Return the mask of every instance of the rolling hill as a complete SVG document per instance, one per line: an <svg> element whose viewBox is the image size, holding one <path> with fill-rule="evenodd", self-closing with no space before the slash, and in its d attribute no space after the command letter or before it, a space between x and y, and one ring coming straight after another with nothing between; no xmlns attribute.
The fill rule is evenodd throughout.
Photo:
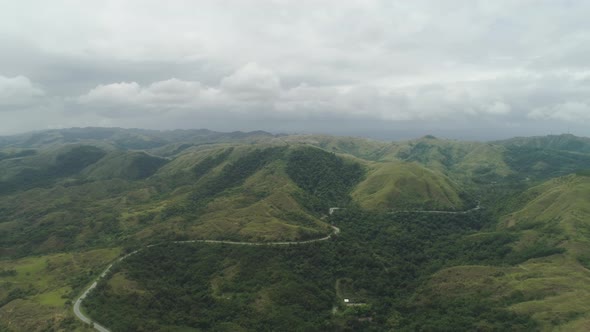
<svg viewBox="0 0 590 332"><path fill-rule="evenodd" d="M446 177L438 172L430 170L417 163L395 162L372 163L366 177L354 190L352 194L353 199L360 204L363 208L385 210L463 210L466 204L460 197L461 188Z"/></svg>
<svg viewBox="0 0 590 332"><path fill-rule="evenodd" d="M169 248L169 253L152 250L163 259L153 268L160 273L194 250L206 254L205 261L215 261L197 279L184 276L181 270L204 264L197 258L185 261L183 269L174 269L173 282L165 284L166 276L146 280L143 267L150 257L147 253L110 274L91 303L96 315L115 297L121 310L130 310L129 303L149 285L158 291L182 293L194 286L213 307L204 322L176 323L191 314L180 310L177 317L165 319L167 327L153 320L154 329L215 327L216 310L237 310L229 329L243 323L252 328L279 328L282 319L293 324L305 323L288 312L299 310L300 317L315 317L306 307L318 309L327 330L426 329L443 326L490 330L516 326L526 330L578 330L588 328L590 246L590 191L590 140L569 135L523 138L494 142L463 142L427 136L406 142L382 142L358 138L315 135L276 135L263 132L221 133L205 130L159 131L111 128L74 128L0 137L0 330L86 330L70 313L71 303L85 285L117 256L155 243L199 239L257 242L297 241L321 238L331 232L330 224L336 223L343 232L328 242L279 251L279 261L270 254L276 248L235 249L225 261L223 248ZM474 206L480 200L483 208L469 213L431 214L421 210L464 211ZM364 301L356 307L341 304L344 295ZM239 261L257 262L262 276ZM283 300L303 293L300 304ZM135 295L123 292L123 284L137 291ZM343 208L333 215L327 213L331 207ZM213 288L197 288L204 283Z"/></svg>
<svg viewBox="0 0 590 332"><path fill-rule="evenodd" d="M566 331L578 331L587 330L590 326L590 317L587 312L590 307L590 272L589 268L590 248L589 244L590 210L587 200L590 195L590 177L570 175L552 180L528 190L514 203L515 211L501 218L500 222L497 226L498 230L513 234L518 239L512 245L514 251L525 255L530 258L516 265L502 266L458 266L441 270L434 275L417 295L417 303L422 308L429 306L448 306L476 299L488 301L498 308L505 308L514 313L530 315L539 324L538 329L545 331L561 330Z"/></svg>

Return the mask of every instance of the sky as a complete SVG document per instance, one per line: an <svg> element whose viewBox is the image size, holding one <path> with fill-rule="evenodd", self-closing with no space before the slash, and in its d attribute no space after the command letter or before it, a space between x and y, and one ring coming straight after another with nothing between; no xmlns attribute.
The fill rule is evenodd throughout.
<svg viewBox="0 0 590 332"><path fill-rule="evenodd" d="M206 128L219 131L254 130L289 133L321 133L391 139L417 137L429 134L445 137L483 140L519 136L571 133L590 137L590 1L544 0L346 1L301 0L131 1L20 0L0 2L0 136L42 129L95 126L161 129Z"/></svg>

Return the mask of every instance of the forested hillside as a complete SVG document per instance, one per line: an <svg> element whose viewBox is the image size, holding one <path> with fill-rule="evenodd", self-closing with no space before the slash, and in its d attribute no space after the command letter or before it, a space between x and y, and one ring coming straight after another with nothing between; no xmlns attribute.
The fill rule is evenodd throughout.
<svg viewBox="0 0 590 332"><path fill-rule="evenodd" d="M115 264L81 306L90 317L113 331L188 331L209 330L226 331L295 330L316 331L449 330L581 330L588 329L590 300L585 288L590 282L589 183L590 140L569 135L525 138L496 142L460 142L427 136L406 142L382 142L356 138L307 135L275 135L263 132L218 133L206 130L162 131L109 128L73 128L0 138L0 331L90 330L71 313L74 301L111 262ZM224 243L190 240L229 241Z"/></svg>

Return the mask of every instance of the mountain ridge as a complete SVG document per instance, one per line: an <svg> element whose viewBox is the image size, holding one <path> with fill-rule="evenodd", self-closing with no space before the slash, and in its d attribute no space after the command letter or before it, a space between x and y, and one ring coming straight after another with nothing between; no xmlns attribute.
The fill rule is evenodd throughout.
<svg viewBox="0 0 590 332"><path fill-rule="evenodd" d="M74 269L66 256L75 253L92 258L99 251L109 258L151 244L195 239L241 241L303 241L328 235L334 221L343 232L318 246L333 271L340 289L335 295L324 289L323 304L341 294L362 299L380 309L355 312L337 303L333 324L359 324L358 319L374 315L394 326L415 318L432 323L442 317L423 318L412 307L425 311L484 299L485 312L501 311L511 323L522 320L522 326L587 326L585 298L576 306L567 306L574 294L568 284L578 285L583 292L590 255L586 249L590 241L586 220L590 155L587 150L588 139L565 135L491 142L464 142L428 137L399 142L384 142L359 138L318 135L275 135L264 132L220 133L204 130L159 132L119 129L75 129L68 131L53 130L36 136L1 137L0 155L0 284L0 328L10 311L26 318L18 329L35 330L34 326L78 328L66 308L89 277L104 268L105 260L82 262ZM369 268L376 277L413 285L396 312L382 311L391 304L366 283L388 287L360 273ZM455 312L452 317L469 319L469 326L498 326L502 318ZM289 292L281 283L273 283L273 288L253 292L262 300L282 306L273 291ZM227 277L211 272L207 277L235 288L229 270L248 267L227 263ZM464 214L419 214L425 210L462 211L474 206L481 201L481 209ZM121 290L117 283L141 283L114 272L117 278L104 281ZM51 284L48 280L66 272L74 273L67 283ZM564 315L552 315L548 309L553 306L563 308ZM43 271L37 280L31 280L26 271ZM38 321L26 314L35 312L52 324ZM263 269L284 265L268 259ZM352 270L339 270L338 264L357 266ZM280 272L288 279L295 276L286 269ZM50 314L69 318L49 320ZM342 253L333 258L330 247ZM551 286L561 290L556 293L545 290ZM329 216L330 207L341 208ZM261 311L274 307L260 304ZM296 254L305 256L303 248Z"/></svg>

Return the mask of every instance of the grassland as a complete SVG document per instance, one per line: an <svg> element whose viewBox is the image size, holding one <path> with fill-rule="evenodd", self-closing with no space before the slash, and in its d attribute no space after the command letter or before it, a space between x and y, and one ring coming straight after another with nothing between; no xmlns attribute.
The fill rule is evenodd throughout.
<svg viewBox="0 0 590 332"><path fill-rule="evenodd" d="M75 319L71 311L71 304L76 296L78 296L83 287L119 254L119 249L100 249L77 253L62 253L58 254L28 257L16 260L6 261L0 261L0 271L4 271L0 277L0 321L6 329L17 331L36 331L45 329L86 331L86 328Z"/></svg>
<svg viewBox="0 0 590 332"><path fill-rule="evenodd" d="M445 210L460 210L464 208L464 203L459 194L460 190L457 185L452 182L442 174L425 168L417 163L388 162L372 163L365 179L352 192L352 198L363 207L368 209L387 210L436 209Z"/></svg>
<svg viewBox="0 0 590 332"><path fill-rule="evenodd" d="M333 206L363 209L381 216L364 224L353 232L368 232L366 243L378 239L377 224L392 216L378 214L390 210L436 209L461 211L481 199L487 213L498 220L463 240L487 246L495 258L479 258L480 265L456 266L436 272L435 266L417 276L425 280L435 273L415 294L415 305L426 309L439 304L447 307L475 300L487 301L484 305L533 317L543 330L588 330L590 242L589 178L590 140L569 135L516 139L499 142L461 142L428 136L404 142L382 142L357 138L314 135L287 136L264 133L217 133L205 130L163 132L109 128L92 128L48 131L0 139L0 291L0 330L80 329L66 309L74 294L102 266L118 255L118 249L98 249L142 246L150 242L195 238L267 241L305 239L325 235L329 230L325 213ZM108 285L119 292L143 293L140 283L122 272L113 277ZM334 279L343 281L340 293L372 299L357 285L363 281L361 273L352 278L345 274ZM220 286L230 279L213 275L214 296L221 298L235 294ZM259 308L268 306L272 289L257 293ZM369 254L358 261L381 266L384 258ZM384 231L392 241L402 241L398 228L391 226ZM428 220L415 220L408 228L430 225ZM502 256L505 244L509 242L512 253ZM469 315L459 311L448 315L458 317ZM223 267L230 277L234 265ZM460 232L452 222L445 225ZM421 243L430 241L426 234Z"/></svg>
<svg viewBox="0 0 590 332"><path fill-rule="evenodd" d="M590 253L588 238L590 211L587 200L590 195L590 178L573 175L553 180L531 189L522 196L521 201L516 204L521 208L502 218L501 228L518 234L519 239L513 246L515 251L525 251L533 246L554 247L564 249L563 253L541 258L534 258L512 267L459 266L443 270L433 276L421 295L422 305L442 299L487 298L494 302L496 306L507 308L516 313L528 314L540 324L539 329L546 331L576 331L587 330L590 326L590 272L587 259Z"/></svg>
<svg viewBox="0 0 590 332"><path fill-rule="evenodd" d="M247 179L242 186L214 199L207 205L195 226L188 230L196 236L209 239L234 237L260 241L267 241L279 239L286 240L293 240L317 237L330 231L326 224L313 215L304 210L296 199L296 195L302 191L289 178L285 173L285 163L281 161L276 161L262 169Z"/></svg>

